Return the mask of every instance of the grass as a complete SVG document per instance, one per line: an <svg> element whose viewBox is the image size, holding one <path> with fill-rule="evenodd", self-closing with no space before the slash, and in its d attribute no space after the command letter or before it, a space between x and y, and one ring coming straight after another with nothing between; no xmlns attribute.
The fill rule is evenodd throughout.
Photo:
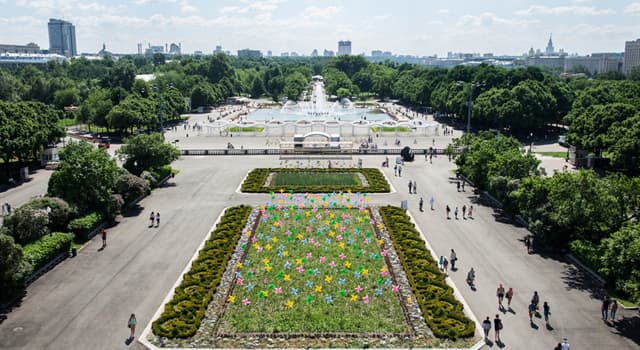
<svg viewBox="0 0 640 350"><path fill-rule="evenodd" d="M323 186L327 185L332 186L360 186L361 182L356 173L322 173L300 172L279 172L274 174L274 177L271 186L274 187L303 186L313 186L318 185Z"/></svg>
<svg viewBox="0 0 640 350"><path fill-rule="evenodd" d="M65 118L58 121L58 125L59 125L62 127L69 127L78 124L78 121L74 118Z"/></svg>
<svg viewBox="0 0 640 350"><path fill-rule="evenodd" d="M232 127L228 128L228 131L231 132L262 132L264 131L264 127L248 126L250 127Z"/></svg>
<svg viewBox="0 0 640 350"><path fill-rule="evenodd" d="M402 310L378 242L373 232L366 209L312 209L293 206L277 210L270 206L268 210L263 209L263 215L258 227L250 239L250 244L243 247L247 252L246 259L237 265L236 283L232 293L229 297L226 311L222 318L221 328L230 333L261 332L275 333L364 332L384 333L408 331Z"/></svg>
<svg viewBox="0 0 640 350"><path fill-rule="evenodd" d="M567 153L566 151L562 152L554 152L548 151L550 152L534 152L543 156L545 156L559 158L563 158L563 159L567 157Z"/></svg>
<svg viewBox="0 0 640 350"><path fill-rule="evenodd" d="M613 289L607 289L607 294L612 298L616 300L622 305L627 308L637 308L639 305L639 303L626 299L620 296L618 292L617 292Z"/></svg>
<svg viewBox="0 0 640 350"><path fill-rule="evenodd" d="M410 132L411 130L410 128L405 126L391 127L379 127L375 126L377 127L373 127L370 129L374 132Z"/></svg>

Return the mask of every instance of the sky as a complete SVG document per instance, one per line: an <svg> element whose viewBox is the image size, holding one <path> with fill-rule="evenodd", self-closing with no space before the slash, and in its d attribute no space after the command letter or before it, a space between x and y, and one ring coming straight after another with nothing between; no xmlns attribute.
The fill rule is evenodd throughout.
<svg viewBox="0 0 640 350"><path fill-rule="evenodd" d="M192 53L197 50L210 54L217 44L234 53L239 49L249 48L264 51L271 50L275 56L286 50L308 55L313 49L337 51L338 40L351 40L353 54L369 53L373 50L391 51L396 54L446 56L447 52L469 52L520 55L531 47L544 49L551 33L556 48L571 53L588 54L594 52L623 52L625 41L640 39L640 1L624 0L513 0L509 1L487 0L450 1L412 0L234 0L132 0L0 0L0 44L23 44L34 42L44 49L48 48L47 22L49 18L60 18L72 22L76 28L78 52L95 53L105 44L108 50L117 53L137 53L137 43L157 45L181 43L183 53Z"/></svg>

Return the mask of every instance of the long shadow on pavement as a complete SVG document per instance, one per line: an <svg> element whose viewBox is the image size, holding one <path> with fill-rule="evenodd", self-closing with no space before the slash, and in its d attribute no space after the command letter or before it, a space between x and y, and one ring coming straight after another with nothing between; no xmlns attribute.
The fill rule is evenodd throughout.
<svg viewBox="0 0 640 350"><path fill-rule="evenodd" d="M614 328L613 333L620 335L627 338L640 345L640 317L636 316L630 317L624 317L612 323L608 323L609 326Z"/></svg>

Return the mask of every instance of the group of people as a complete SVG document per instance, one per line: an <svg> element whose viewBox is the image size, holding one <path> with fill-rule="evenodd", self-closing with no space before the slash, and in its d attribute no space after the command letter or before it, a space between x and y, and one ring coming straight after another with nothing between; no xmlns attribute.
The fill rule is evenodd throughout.
<svg viewBox="0 0 640 350"><path fill-rule="evenodd" d="M613 299L613 300L607 296L603 300L601 308L602 316L602 320L607 321L609 318L611 321L615 321L616 311L617 313L618 305L617 300Z"/></svg>
<svg viewBox="0 0 640 350"><path fill-rule="evenodd" d="M152 211L149 217L150 223L149 227L154 227L154 221L155 223L155 227L159 227L160 223L160 213L158 212L155 213Z"/></svg>
<svg viewBox="0 0 640 350"><path fill-rule="evenodd" d="M471 205L467 208L466 204L462 206L462 217L464 220L469 219L473 219L473 205ZM446 215L446 217L449 221L450 217L451 209L448 204L445 207ZM454 216L457 221L459 218L459 208L456 206L454 210Z"/></svg>
<svg viewBox="0 0 640 350"><path fill-rule="evenodd" d="M11 205L7 202L3 203L5 204L2 204L0 212L0 216L6 216L11 214L12 209Z"/></svg>

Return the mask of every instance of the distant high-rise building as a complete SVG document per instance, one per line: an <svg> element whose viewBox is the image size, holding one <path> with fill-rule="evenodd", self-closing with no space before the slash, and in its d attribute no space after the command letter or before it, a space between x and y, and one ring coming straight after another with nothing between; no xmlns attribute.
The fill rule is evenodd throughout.
<svg viewBox="0 0 640 350"><path fill-rule="evenodd" d="M169 54L176 55L180 55L181 53L181 43L175 44L176 43L172 43L169 48Z"/></svg>
<svg viewBox="0 0 640 350"><path fill-rule="evenodd" d="M351 55L352 50L351 47L351 41L347 41L349 40L345 41L339 41L338 44L338 55Z"/></svg>
<svg viewBox="0 0 640 350"><path fill-rule="evenodd" d="M214 54L223 53L223 50L221 45L216 45L216 47L214 51Z"/></svg>
<svg viewBox="0 0 640 350"><path fill-rule="evenodd" d="M51 53L63 55L67 57L72 57L77 55L75 27L72 23L63 20L51 18L48 23L49 45L49 52Z"/></svg>
<svg viewBox="0 0 640 350"><path fill-rule="evenodd" d="M143 53L143 48L142 43L138 43L137 45L137 49L138 55L142 55Z"/></svg>
<svg viewBox="0 0 640 350"><path fill-rule="evenodd" d="M335 56L335 55L334 51L330 50L324 49L323 54L324 57L331 57Z"/></svg>
<svg viewBox="0 0 640 350"><path fill-rule="evenodd" d="M549 56L554 55L555 51L552 39L552 36L550 35L545 51L545 54Z"/></svg>
<svg viewBox="0 0 640 350"><path fill-rule="evenodd" d="M237 52L237 56L243 58L241 57L252 58L258 58L262 57L262 53L258 50L244 49L242 50L238 50Z"/></svg>
<svg viewBox="0 0 640 350"><path fill-rule="evenodd" d="M267 57L271 58L273 55L272 51L270 50L268 50L267 53Z"/></svg>
<svg viewBox="0 0 640 350"><path fill-rule="evenodd" d="M633 68L640 66L640 39L633 41L628 41L625 43L624 64L624 74L630 74Z"/></svg>
<svg viewBox="0 0 640 350"><path fill-rule="evenodd" d="M36 44L32 42L25 45L18 45L4 44L0 44L0 53L10 53L31 54L37 54L41 53L40 47Z"/></svg>
<svg viewBox="0 0 640 350"><path fill-rule="evenodd" d="M315 49L311 52L311 57L317 57L318 55L318 51L319 50Z"/></svg>
<svg viewBox="0 0 640 350"><path fill-rule="evenodd" d="M383 55L383 51L379 50L374 50L372 51L371 52L371 57L382 57Z"/></svg>

